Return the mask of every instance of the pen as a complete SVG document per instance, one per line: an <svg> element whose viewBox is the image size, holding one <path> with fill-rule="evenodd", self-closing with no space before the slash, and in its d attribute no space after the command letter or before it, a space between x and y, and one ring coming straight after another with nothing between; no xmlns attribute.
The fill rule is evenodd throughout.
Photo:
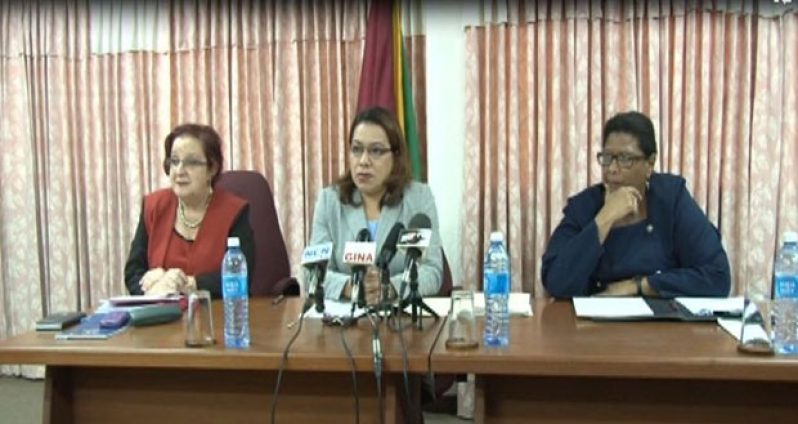
<svg viewBox="0 0 798 424"><path fill-rule="evenodd" d="M282 293L275 298L273 299L272 304L276 306L277 305L281 303L284 299L285 297Z"/></svg>

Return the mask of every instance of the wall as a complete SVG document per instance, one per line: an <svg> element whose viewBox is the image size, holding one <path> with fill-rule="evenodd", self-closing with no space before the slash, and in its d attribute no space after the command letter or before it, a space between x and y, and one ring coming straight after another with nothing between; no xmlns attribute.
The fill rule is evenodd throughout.
<svg viewBox="0 0 798 424"><path fill-rule="evenodd" d="M460 206L462 202L464 177L465 111L465 47L463 6L458 2L425 2L423 11L426 40L426 74L428 162L428 181L436 200L444 249L451 268L455 285L460 283L460 238L461 221Z"/></svg>

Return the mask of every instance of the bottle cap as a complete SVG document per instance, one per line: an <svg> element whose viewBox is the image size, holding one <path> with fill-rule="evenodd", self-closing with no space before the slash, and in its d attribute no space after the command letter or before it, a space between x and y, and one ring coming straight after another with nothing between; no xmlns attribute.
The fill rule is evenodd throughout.
<svg viewBox="0 0 798 424"><path fill-rule="evenodd" d="M233 247L240 247L240 242L238 237L228 237L227 240L227 246L228 248Z"/></svg>
<svg viewBox="0 0 798 424"><path fill-rule="evenodd" d="M798 243L798 233L797 233L793 231L787 231L785 232L784 233L784 243Z"/></svg>
<svg viewBox="0 0 798 424"><path fill-rule="evenodd" d="M504 237L502 232L495 231L490 234L490 242L502 242L504 241Z"/></svg>

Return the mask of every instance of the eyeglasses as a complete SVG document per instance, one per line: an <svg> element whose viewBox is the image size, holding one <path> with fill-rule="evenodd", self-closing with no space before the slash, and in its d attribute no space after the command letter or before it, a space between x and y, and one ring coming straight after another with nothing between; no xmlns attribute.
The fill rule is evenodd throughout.
<svg viewBox="0 0 798 424"><path fill-rule="evenodd" d="M353 157L357 158L361 158L364 152L366 152L371 160L378 160L385 154L394 150L390 148L381 147L377 145L372 145L365 149L362 145L352 145L350 148L350 153Z"/></svg>
<svg viewBox="0 0 798 424"><path fill-rule="evenodd" d="M184 168L189 169L196 169L203 166L207 165L207 161L191 158L184 159L174 158L170 158L166 161L172 169L177 168L182 163Z"/></svg>
<svg viewBox="0 0 798 424"><path fill-rule="evenodd" d="M599 152L596 157L599 164L603 167L609 167L614 159L616 160L618 165L623 168L629 168L636 162L646 158L642 155L638 155L620 154L616 155L608 153L603 152Z"/></svg>

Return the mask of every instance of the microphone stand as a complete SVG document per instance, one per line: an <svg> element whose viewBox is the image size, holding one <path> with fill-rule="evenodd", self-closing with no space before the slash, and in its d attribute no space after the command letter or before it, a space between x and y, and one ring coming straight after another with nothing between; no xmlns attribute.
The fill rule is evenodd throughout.
<svg viewBox="0 0 798 424"><path fill-rule="evenodd" d="M318 279L317 287L315 295L316 311L322 314L325 310L324 297L325 299L324 284L324 280L326 272L326 265L324 266L319 266L316 271L317 273L317 281Z"/></svg>
<svg viewBox="0 0 798 424"><path fill-rule="evenodd" d="M352 278L352 294L350 315L350 319L354 319L354 313L356 308L361 308L361 309L366 307L365 290L363 289L365 274L365 269L362 271L357 271L353 274L356 278Z"/></svg>
<svg viewBox="0 0 798 424"><path fill-rule="evenodd" d="M401 306L402 311L409 304L411 307L411 322L417 325L417 329L423 329L422 319L423 315L419 310L427 312L433 317L436 322L439 318L439 315L428 305L423 300L418 291L418 277L417 264L415 260L413 260L410 265L409 275L410 283L410 292L407 300L402 301Z"/></svg>
<svg viewBox="0 0 798 424"><path fill-rule="evenodd" d="M391 297L391 290L390 273L387 264L384 266L380 267L380 298L376 310L381 319L386 319L391 316L393 308L393 303Z"/></svg>
<svg viewBox="0 0 798 424"><path fill-rule="evenodd" d="M307 311L311 307L315 305L315 310L319 313L323 313L325 309L324 300L324 291L323 282L327 268L317 265L311 271L311 283L309 288L313 292L309 292L303 311Z"/></svg>

